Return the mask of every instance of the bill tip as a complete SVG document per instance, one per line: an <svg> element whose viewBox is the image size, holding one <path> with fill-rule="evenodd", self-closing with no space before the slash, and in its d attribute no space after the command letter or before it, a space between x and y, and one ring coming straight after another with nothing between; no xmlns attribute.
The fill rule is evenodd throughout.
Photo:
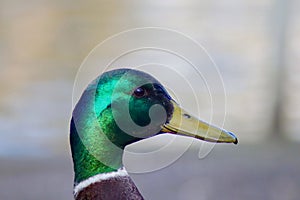
<svg viewBox="0 0 300 200"><path fill-rule="evenodd" d="M236 145L238 144L238 140L237 137L233 143Z"/></svg>
<svg viewBox="0 0 300 200"><path fill-rule="evenodd" d="M237 144L238 144L238 140L236 136L231 132L228 132L231 136L235 138L234 142L232 143Z"/></svg>

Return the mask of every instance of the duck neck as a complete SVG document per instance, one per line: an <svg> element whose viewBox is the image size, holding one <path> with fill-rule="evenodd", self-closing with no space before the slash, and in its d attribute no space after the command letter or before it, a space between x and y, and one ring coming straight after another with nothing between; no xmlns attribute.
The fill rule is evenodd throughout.
<svg viewBox="0 0 300 200"><path fill-rule="evenodd" d="M122 167L122 159L123 151L119 149L116 150L108 145L93 145L93 138L90 142L88 139L83 136L79 135L74 122L73 117L71 121L70 132L70 140L74 169L75 175L74 180L74 184L76 185L81 182L85 180L98 174L106 173L115 172ZM87 140L91 145L84 144ZM98 154L94 152L101 152L101 155ZM93 149L89 148L89 146L93 146ZM100 149L94 149L98 147ZM89 133L90 135L93 133Z"/></svg>

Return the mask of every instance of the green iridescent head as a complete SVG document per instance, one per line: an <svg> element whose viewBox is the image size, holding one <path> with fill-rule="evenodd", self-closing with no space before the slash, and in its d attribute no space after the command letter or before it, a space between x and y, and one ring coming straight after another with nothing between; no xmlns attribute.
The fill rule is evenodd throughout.
<svg viewBox="0 0 300 200"><path fill-rule="evenodd" d="M122 166L122 156L125 146L145 138L164 133L170 133L188 136L203 140L214 142L238 143L236 137L231 133L220 129L201 121L189 114L178 105L170 96L161 84L153 77L143 72L130 69L119 69L104 73L91 83L83 93L73 112L71 121L70 140L75 172L75 184L98 173L114 171Z"/></svg>

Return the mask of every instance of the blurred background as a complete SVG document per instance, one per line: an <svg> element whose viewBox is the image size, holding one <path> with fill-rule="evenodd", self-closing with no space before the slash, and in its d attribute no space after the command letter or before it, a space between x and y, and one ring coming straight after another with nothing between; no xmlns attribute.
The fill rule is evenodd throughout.
<svg viewBox="0 0 300 200"><path fill-rule="evenodd" d="M72 199L73 172L68 141L68 130L72 104L72 90L77 71L84 58L97 44L113 34L132 28L151 26L170 28L183 32L202 44L214 59L220 69L224 82L227 96L225 128L234 131L241 141L238 146L217 146L208 157L201 160L197 159L197 144L193 145L175 164L157 172L132 175L147 199L229 199L298 200L300 196L299 188L300 184L300 79L298 74L300 70L300 30L299 17L300 1L288 0L236 1L238 0L212 1L125 1L58 1L40 0L16 1L0 0L0 186L0 199Z"/></svg>

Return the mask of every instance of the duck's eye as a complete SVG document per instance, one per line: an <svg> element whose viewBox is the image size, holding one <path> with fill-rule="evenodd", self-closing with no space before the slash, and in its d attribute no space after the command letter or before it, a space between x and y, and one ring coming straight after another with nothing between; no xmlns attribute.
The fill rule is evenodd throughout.
<svg viewBox="0 0 300 200"><path fill-rule="evenodd" d="M144 88L140 87L139 87L135 89L133 93L134 95L135 96L141 98L139 97L144 97L146 94L146 90Z"/></svg>

